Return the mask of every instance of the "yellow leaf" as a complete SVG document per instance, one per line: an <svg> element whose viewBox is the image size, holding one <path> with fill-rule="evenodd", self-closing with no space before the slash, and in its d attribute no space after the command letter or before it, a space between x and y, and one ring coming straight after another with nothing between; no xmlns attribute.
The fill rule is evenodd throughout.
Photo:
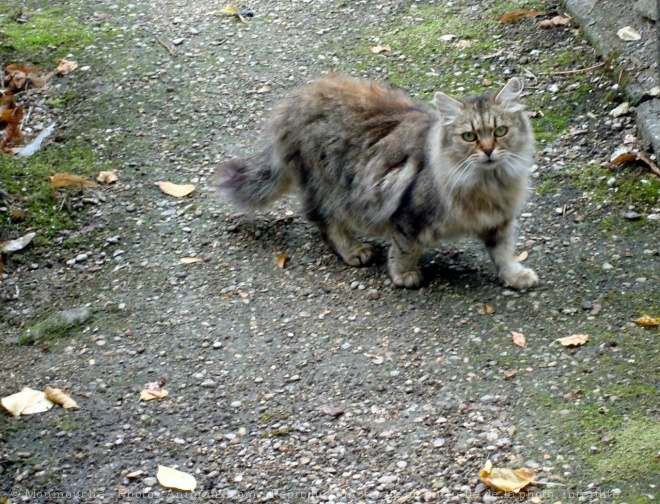
<svg viewBox="0 0 660 504"><path fill-rule="evenodd" d="M512 332L512 337L513 343L520 347L525 348L526 346L526 339L524 335L524 334L517 332Z"/></svg>
<svg viewBox="0 0 660 504"><path fill-rule="evenodd" d="M25 387L18 393L2 398L1 404L8 412L14 416L25 415L44 412L50 409L54 404L46 398L45 393Z"/></svg>
<svg viewBox="0 0 660 504"><path fill-rule="evenodd" d="M528 253L527 251L523 251L517 258L518 262L522 262L526 260L527 259L529 254Z"/></svg>
<svg viewBox="0 0 660 504"><path fill-rule="evenodd" d="M660 317L656 318L653 318L648 315L645 314L645 315L635 320L634 322L638 325L645 327L658 327L660 324Z"/></svg>
<svg viewBox="0 0 660 504"><path fill-rule="evenodd" d="M152 400L159 399L166 397L169 393L167 390L163 389L159 391L155 391L143 390L140 395L140 401L148 401Z"/></svg>
<svg viewBox="0 0 660 504"><path fill-rule="evenodd" d="M489 305L485 305L484 308L485 313L488 314L492 314L494 313L494 309L493 307Z"/></svg>
<svg viewBox="0 0 660 504"><path fill-rule="evenodd" d="M568 348L578 347L583 345L590 340L589 335L583 334L575 334L570 336L558 339L557 341L564 346Z"/></svg>
<svg viewBox="0 0 660 504"><path fill-rule="evenodd" d="M95 182L76 175L64 173L58 173L53 176L49 177L51 184L54 189L62 187L70 186L74 186L82 188L85 187L98 187L98 184Z"/></svg>
<svg viewBox="0 0 660 504"><path fill-rule="evenodd" d="M56 71L58 75L64 76L74 70L78 67L78 63L76 61L72 61L64 59L60 59L57 66Z"/></svg>
<svg viewBox="0 0 660 504"><path fill-rule="evenodd" d="M77 404L67 393L60 389L50 388L52 387L46 387L45 392L45 397L54 403L61 405L64 409L80 408Z"/></svg>
<svg viewBox="0 0 660 504"><path fill-rule="evenodd" d="M240 13L239 9L233 5L229 5L217 12L235 17L238 20L242 23L245 23L245 19L243 17Z"/></svg>
<svg viewBox="0 0 660 504"><path fill-rule="evenodd" d="M206 262L206 259L205 259L201 257L185 257L180 259L181 263L185 264L189 264L201 262Z"/></svg>
<svg viewBox="0 0 660 504"><path fill-rule="evenodd" d="M116 182L118 179L118 170L113 170L111 171L101 171L98 175L96 179L99 182L109 184Z"/></svg>
<svg viewBox="0 0 660 504"><path fill-rule="evenodd" d="M492 464L489 459L485 466L480 472L481 481L493 489L505 492L519 493L525 487L531 483L534 479L535 474L527 469L520 469L516 470L492 468Z"/></svg>
<svg viewBox="0 0 660 504"><path fill-rule="evenodd" d="M280 254L277 258L277 267L281 269L285 268L290 259L290 256L286 253L282 253L284 254Z"/></svg>
<svg viewBox="0 0 660 504"><path fill-rule="evenodd" d="M182 491L194 491L196 487L196 479L191 475L166 466L159 465L157 475L158 482L164 487L171 488Z"/></svg>
<svg viewBox="0 0 660 504"><path fill-rule="evenodd" d="M177 197L179 198L184 197L191 193L195 190L195 186L191 184L181 185L168 182L161 181L156 183L163 192L171 196Z"/></svg>

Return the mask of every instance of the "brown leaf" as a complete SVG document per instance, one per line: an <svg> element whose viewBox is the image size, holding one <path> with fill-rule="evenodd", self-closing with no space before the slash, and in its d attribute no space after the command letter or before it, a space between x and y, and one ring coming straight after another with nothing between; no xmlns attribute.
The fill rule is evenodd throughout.
<svg viewBox="0 0 660 504"><path fill-rule="evenodd" d="M526 339L524 335L524 334L517 332L512 332L512 339L513 343L522 348L526 348Z"/></svg>
<svg viewBox="0 0 660 504"><path fill-rule="evenodd" d="M286 253L284 253L277 256L277 267L281 269L285 268L290 259L290 256Z"/></svg>
<svg viewBox="0 0 660 504"><path fill-rule="evenodd" d="M635 320L634 319L634 323L643 327L658 327L660 324L660 317L656 318L653 318L648 315L645 314L645 315Z"/></svg>
<svg viewBox="0 0 660 504"><path fill-rule="evenodd" d="M56 71L58 75L63 76L67 75L69 73L74 70L78 67L78 63L75 61L71 61L64 59L60 59L57 66Z"/></svg>
<svg viewBox="0 0 660 504"><path fill-rule="evenodd" d="M163 388L165 384L165 379L162 379L157 382L153 382L148 384L146 389L141 392L140 399L142 401L147 401L164 398L169 394L168 391Z"/></svg>
<svg viewBox="0 0 660 504"><path fill-rule="evenodd" d="M156 183L165 194L179 198L185 197L191 193L195 190L195 186L191 184L182 185L176 184L169 182L164 181L160 181Z"/></svg>
<svg viewBox="0 0 660 504"><path fill-rule="evenodd" d="M40 67L20 64L9 64L5 69L5 73L11 73L15 71L19 71L25 74L36 73L44 71L44 68Z"/></svg>
<svg viewBox="0 0 660 504"><path fill-rule="evenodd" d="M485 466L480 472L480 477L481 481L490 487L498 491L518 493L529 484L533 482L535 474L525 468L516 470L492 468L492 464L489 459Z"/></svg>
<svg viewBox="0 0 660 504"><path fill-rule="evenodd" d="M43 75L35 73L31 73L27 75L27 80L33 87L38 88L43 88L46 84L55 73L55 70L48 73Z"/></svg>
<svg viewBox="0 0 660 504"><path fill-rule="evenodd" d="M5 128L4 133L0 142L0 148L4 151L14 143L18 142L22 136L20 129L20 125L23 115L23 109L24 105L22 103L13 109L7 121L7 125Z"/></svg>
<svg viewBox="0 0 660 504"><path fill-rule="evenodd" d="M558 342L565 347L570 348L578 347L583 345L589 341L589 336L585 334L575 334L570 336L557 339Z"/></svg>
<svg viewBox="0 0 660 504"><path fill-rule="evenodd" d="M15 90L20 91L26 86L27 82L27 74L18 70L16 70L5 76L5 80L7 87L11 90Z"/></svg>
<svg viewBox="0 0 660 504"><path fill-rule="evenodd" d="M539 26L544 29L548 29L569 24L572 21L571 18L562 16L554 16L553 18L542 21Z"/></svg>
<svg viewBox="0 0 660 504"><path fill-rule="evenodd" d="M14 99L14 92L10 90L6 90L0 93L0 112L3 116L3 119L0 119L0 122L6 122L11 114L10 110L15 108L16 106ZM9 111L9 115L5 116L4 114Z"/></svg>
<svg viewBox="0 0 660 504"><path fill-rule="evenodd" d="M118 179L118 170L112 170L110 171L101 171L98 175L96 179L99 182L109 184L116 182Z"/></svg>
<svg viewBox="0 0 660 504"><path fill-rule="evenodd" d="M80 408L77 404L70 396L67 392L61 389L56 388L46 387L45 392L45 397L54 403L61 405L64 409Z"/></svg>
<svg viewBox="0 0 660 504"><path fill-rule="evenodd" d="M84 178L80 176L71 174L63 173L59 173L48 178L50 179L52 187L55 189L62 187L72 186L81 188L86 187L91 187L93 188L98 187L98 183Z"/></svg>
<svg viewBox="0 0 660 504"><path fill-rule="evenodd" d="M486 304L484 307L484 310L486 314L493 314L494 312L494 308L491 306Z"/></svg>
<svg viewBox="0 0 660 504"><path fill-rule="evenodd" d="M517 258L518 263L519 262L522 262L526 260L530 254L526 251L521 252Z"/></svg>
<svg viewBox="0 0 660 504"><path fill-rule="evenodd" d="M501 23L508 24L513 23L523 18L533 18L543 13L542 11L534 10L517 10L504 14L498 18Z"/></svg>
<svg viewBox="0 0 660 504"><path fill-rule="evenodd" d="M377 54L385 52L390 52L391 50L391 46L387 45L377 45L373 47L372 46L371 51L372 53Z"/></svg>
<svg viewBox="0 0 660 504"><path fill-rule="evenodd" d="M612 167L626 163L641 162L647 165L647 167L657 175L660 176L660 168L651 160L645 156L635 151L630 151L632 152L625 153L618 156L610 163L610 167Z"/></svg>

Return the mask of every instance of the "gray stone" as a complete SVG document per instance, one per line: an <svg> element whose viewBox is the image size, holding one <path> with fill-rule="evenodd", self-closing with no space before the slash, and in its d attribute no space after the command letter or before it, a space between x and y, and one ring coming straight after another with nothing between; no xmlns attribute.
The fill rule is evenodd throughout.
<svg viewBox="0 0 660 504"><path fill-rule="evenodd" d="M19 338L18 344L31 344L40 339L46 337L56 337L64 334L67 330L84 323L91 319L93 314L91 309L87 307L80 307L59 312L40 322L26 329Z"/></svg>
<svg viewBox="0 0 660 504"><path fill-rule="evenodd" d="M650 19L654 21L658 21L657 0L638 0L635 5L635 10L644 17Z"/></svg>

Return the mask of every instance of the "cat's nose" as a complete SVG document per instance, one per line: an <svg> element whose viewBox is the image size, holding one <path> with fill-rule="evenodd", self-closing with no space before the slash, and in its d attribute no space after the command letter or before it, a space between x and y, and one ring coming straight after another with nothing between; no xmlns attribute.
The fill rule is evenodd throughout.
<svg viewBox="0 0 660 504"><path fill-rule="evenodd" d="M494 149L492 148L483 148L482 151L490 160L491 155L492 155Z"/></svg>

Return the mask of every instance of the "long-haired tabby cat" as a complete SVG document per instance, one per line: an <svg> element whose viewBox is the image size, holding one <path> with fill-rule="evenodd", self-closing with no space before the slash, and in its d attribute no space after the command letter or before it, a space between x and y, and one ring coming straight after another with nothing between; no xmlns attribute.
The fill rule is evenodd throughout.
<svg viewBox="0 0 660 504"><path fill-rule="evenodd" d="M389 271L395 286L417 289L423 281L417 264L423 247L439 240L461 236L474 236L483 241L503 281L514 288L525 289L538 283L536 272L520 265L514 255L515 216L527 193L529 168L533 163L534 148L531 127L519 101L522 90L521 81L514 77L499 92L457 100L442 93L435 94L436 109L410 100L400 92L385 86L348 77L330 76L300 88L276 106L256 152L244 160L232 159L219 167L215 182L223 200L247 212L265 208L282 195L297 188L308 219L318 227L324 239L347 264L357 266L369 264L374 255L373 248L358 241L356 233L388 238L391 243L388 259Z"/></svg>

